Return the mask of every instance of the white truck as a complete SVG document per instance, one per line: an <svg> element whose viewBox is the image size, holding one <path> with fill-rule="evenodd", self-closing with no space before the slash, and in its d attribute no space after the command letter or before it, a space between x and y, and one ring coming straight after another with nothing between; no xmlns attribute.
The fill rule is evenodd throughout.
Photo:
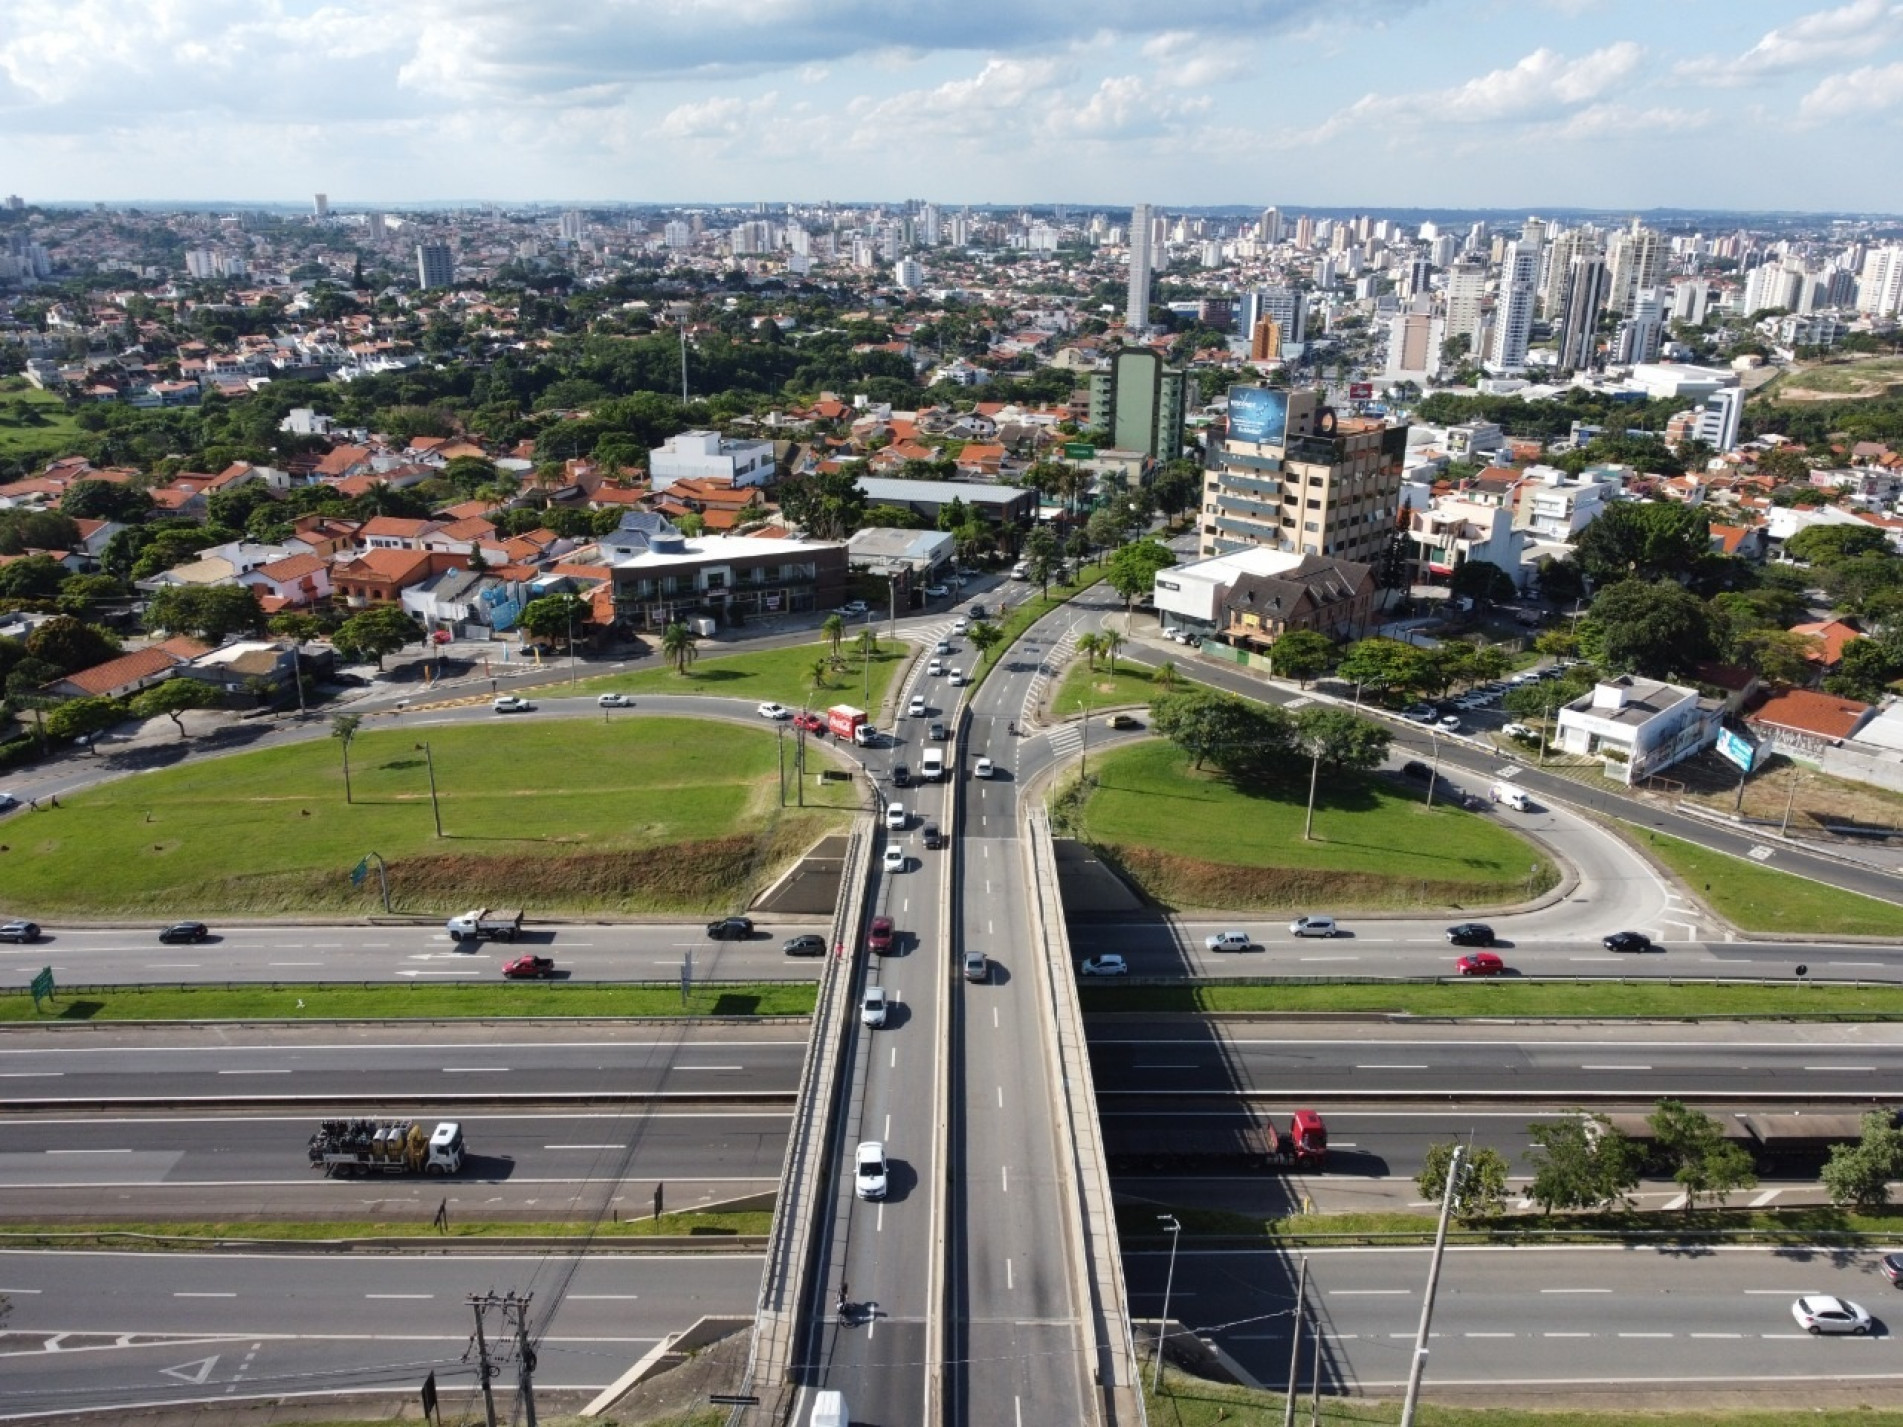
<svg viewBox="0 0 1903 1427"><path fill-rule="evenodd" d="M501 909L477 908L451 918L445 924L452 942L473 941L491 939L513 942L519 937L524 913L519 909Z"/></svg>
<svg viewBox="0 0 1903 1427"><path fill-rule="evenodd" d="M420 1174L436 1176L458 1173L465 1161L465 1141L458 1122L443 1122L428 1130L422 1123L404 1120L339 1119L323 1121L308 1143L309 1163L329 1177Z"/></svg>
<svg viewBox="0 0 1903 1427"><path fill-rule="evenodd" d="M928 748L922 753L920 775L922 781L937 782L942 780L944 769L944 756L942 751L936 748Z"/></svg>

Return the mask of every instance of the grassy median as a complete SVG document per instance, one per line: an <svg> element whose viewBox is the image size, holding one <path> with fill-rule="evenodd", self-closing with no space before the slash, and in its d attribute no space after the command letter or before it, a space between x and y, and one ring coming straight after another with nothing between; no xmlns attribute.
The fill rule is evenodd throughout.
<svg viewBox="0 0 1903 1427"><path fill-rule="evenodd" d="M687 718L557 719L531 714L474 724L409 728L378 720L363 725L350 747L351 801L346 801L341 742L318 739L140 774L63 798L61 808L12 817L0 832L0 875L9 911L37 917L204 917L233 913L373 913L382 909L373 853L387 861L393 910L437 915L480 904L521 906L531 911L709 912L734 910L820 834L844 822L858 791L850 782L805 783L806 808L782 807L775 732ZM431 763L443 835L435 836ZM354 886L350 874L362 862L366 875Z"/></svg>
<svg viewBox="0 0 1903 1427"><path fill-rule="evenodd" d="M1353 1012L1448 1017L1711 1019L1833 1018L1863 1020L1903 1016L1903 986L1792 982L1784 984L1679 983L1660 978L1519 983L1511 976L1432 983L1363 981L1321 984L1204 981L1142 986L1087 981L1079 990L1085 1013L1282 1013Z"/></svg>
<svg viewBox="0 0 1903 1427"><path fill-rule="evenodd" d="M757 702L772 701L794 708L825 708L837 703L864 704L874 719L890 684L911 653L908 641L884 638L870 659L870 692L867 696L867 667L856 646L863 624L850 624L836 665L831 661L831 644L823 642L696 659L683 674L669 666L583 680L579 692L591 695L606 692L709 695ZM826 663L822 676L815 677L815 665Z"/></svg>
<svg viewBox="0 0 1903 1427"><path fill-rule="evenodd" d="M1011 609L1002 620L994 621L1002 636L986 657L979 660L970 682L974 691L1006 655L1013 644L1037 622L1083 591L1101 582L1106 576L1101 563L1071 582L1050 585L1048 594L1040 594Z"/></svg>
<svg viewBox="0 0 1903 1427"><path fill-rule="evenodd" d="M1053 715L1063 717L1095 709L1147 705L1163 690L1154 682L1152 669L1128 660L1119 661L1113 673L1101 655L1093 667L1089 659L1072 663L1051 705ZM1189 681L1180 678L1179 687L1186 687Z"/></svg>
<svg viewBox="0 0 1903 1427"><path fill-rule="evenodd" d="M1212 770L1197 771L1176 745L1153 739L1092 759L1090 786L1070 789L1058 804L1063 830L1088 842L1162 907L1284 909L1342 914L1363 907L1464 910L1516 901L1554 884L1558 871L1534 845L1490 817L1437 803L1430 810L1415 791L1373 776L1325 776L1316 799L1313 840L1303 840L1307 787L1306 764L1297 785L1243 786Z"/></svg>
<svg viewBox="0 0 1903 1427"><path fill-rule="evenodd" d="M665 1214L657 1221L650 1215L594 1221L591 1214L578 1219L519 1222L470 1219L462 1223L452 1211L448 1228L439 1232L428 1215L412 1220L353 1221L122 1221L79 1224L9 1223L0 1234L0 1248L72 1247L75 1242L119 1249L192 1249L208 1241L250 1240L285 1243L314 1243L387 1238L425 1238L433 1241L509 1238L609 1238L617 1240L663 1237L729 1237L767 1234L771 1228L771 1210ZM453 1178L427 1180L435 1199L439 1190L454 1193L459 1183Z"/></svg>
<svg viewBox="0 0 1903 1427"><path fill-rule="evenodd" d="M1628 825L1641 843L1725 919L1743 931L1820 936L1847 935L1903 937L1903 904L1863 896L1650 830Z"/></svg>
<svg viewBox="0 0 1903 1427"><path fill-rule="evenodd" d="M41 1010L26 992L0 994L0 1023L167 1021L353 1020L410 1019L606 1018L704 1016L811 1016L817 987L809 981L695 987L683 999L677 984L621 985L609 983L520 982L463 985L407 982L354 984L157 986L103 991L61 991Z"/></svg>

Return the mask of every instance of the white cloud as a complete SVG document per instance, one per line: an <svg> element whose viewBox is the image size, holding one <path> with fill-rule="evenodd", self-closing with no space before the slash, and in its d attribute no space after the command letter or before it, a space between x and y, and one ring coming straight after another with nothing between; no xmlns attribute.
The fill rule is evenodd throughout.
<svg viewBox="0 0 1903 1427"><path fill-rule="evenodd" d="M1668 107L1636 109L1624 104L1597 103L1580 110L1553 128L1553 136L1570 140L1620 138L1650 138L1695 131L1709 126L1716 118L1711 110L1693 111Z"/></svg>
<svg viewBox="0 0 1903 1427"><path fill-rule="evenodd" d="M1522 120L1553 120L1564 110L1589 104L1627 82L1644 58L1638 44L1622 40L1573 60L1546 48L1533 51L1509 68L1497 69L1451 88L1396 95L1367 95L1311 131L1309 139L1329 138L1353 128L1406 124L1483 125Z"/></svg>
<svg viewBox="0 0 1903 1427"><path fill-rule="evenodd" d="M728 139L740 137L777 104L778 94L770 92L749 102L732 96L680 104L666 114L653 131L658 137L673 139Z"/></svg>
<svg viewBox="0 0 1903 1427"><path fill-rule="evenodd" d="M1237 79L1251 72L1253 61L1247 49L1236 44L1233 38L1219 39L1179 30L1157 35L1143 44L1141 53L1157 65L1159 78L1178 86L1196 88Z"/></svg>
<svg viewBox="0 0 1903 1427"><path fill-rule="evenodd" d="M1903 35L1903 4L1895 0L1853 0L1837 8L1813 12L1768 32L1748 50L1736 57L1708 56L1680 62L1674 72L1681 78L1713 85L1744 85L1760 78L1867 57L1872 49Z"/></svg>
<svg viewBox="0 0 1903 1427"><path fill-rule="evenodd" d="M1840 118L1864 116L1888 109L1903 101L1903 62L1881 66L1865 66L1849 72L1828 77L1803 97L1798 108L1799 120L1812 124Z"/></svg>

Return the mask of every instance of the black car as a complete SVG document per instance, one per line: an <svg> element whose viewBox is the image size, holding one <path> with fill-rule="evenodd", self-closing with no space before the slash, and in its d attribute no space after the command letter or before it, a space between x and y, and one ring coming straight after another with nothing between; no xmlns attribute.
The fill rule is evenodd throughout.
<svg viewBox="0 0 1903 1427"><path fill-rule="evenodd" d="M1428 781L1432 776L1432 770L1429 765L1418 760L1410 760L1403 765L1401 770L1402 776L1422 781Z"/></svg>
<svg viewBox="0 0 1903 1427"><path fill-rule="evenodd" d="M1624 952L1643 953L1651 950L1654 945L1646 935L1635 931L1622 931L1603 938L1602 945L1605 950L1613 952Z"/></svg>
<svg viewBox="0 0 1903 1427"><path fill-rule="evenodd" d="M947 741L948 733L946 726L943 722L935 722L930 725L929 736L932 741L942 742Z"/></svg>
<svg viewBox="0 0 1903 1427"><path fill-rule="evenodd" d="M194 921L183 921L168 926L159 932L159 940L163 943L197 943L205 941L210 933L205 923Z"/></svg>
<svg viewBox="0 0 1903 1427"><path fill-rule="evenodd" d="M815 934L806 934L790 938L783 942L783 954L790 956L824 956L827 946L825 937Z"/></svg>
<svg viewBox="0 0 1903 1427"><path fill-rule="evenodd" d="M13 920L0 925L0 941L26 943L37 941L41 933L41 929L36 923L26 920Z"/></svg>
<svg viewBox="0 0 1903 1427"><path fill-rule="evenodd" d="M910 769L905 763L895 763L892 768L892 781L895 787L904 788L910 786Z"/></svg>
<svg viewBox="0 0 1903 1427"><path fill-rule="evenodd" d="M934 822L927 822L923 828L922 835L924 844L927 849L936 850L943 846L945 840L939 826Z"/></svg>
<svg viewBox="0 0 1903 1427"><path fill-rule="evenodd" d="M740 916L726 918L709 923L706 929L708 937L715 940L743 940L751 937L755 926L749 918Z"/></svg>
<svg viewBox="0 0 1903 1427"><path fill-rule="evenodd" d="M1488 925L1476 922L1469 922L1447 927L1446 934L1450 943L1457 946L1466 946L1489 947L1495 944L1496 938L1493 929Z"/></svg>

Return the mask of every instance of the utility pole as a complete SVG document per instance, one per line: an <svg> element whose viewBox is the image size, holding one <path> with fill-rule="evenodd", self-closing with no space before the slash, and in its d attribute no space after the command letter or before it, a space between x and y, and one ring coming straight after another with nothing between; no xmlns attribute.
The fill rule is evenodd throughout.
<svg viewBox="0 0 1903 1427"><path fill-rule="evenodd" d="M1431 1322L1452 1207L1457 1193L1465 1147L1457 1144L1452 1150L1447 1169L1443 1197L1415 1345L1399 1427L1412 1427L1428 1350Z"/></svg>
<svg viewBox="0 0 1903 1427"><path fill-rule="evenodd" d="M577 682L574 625L574 604L576 597L570 594L567 607L568 621L567 637L571 687Z"/></svg>
<svg viewBox="0 0 1903 1427"><path fill-rule="evenodd" d="M1788 835L1788 828L1794 805L1794 799L1801 776L1793 763L1791 770L1789 791L1786 805L1780 827L1780 835Z"/></svg>
<svg viewBox="0 0 1903 1427"><path fill-rule="evenodd" d="M532 1295L525 1295L520 1298L505 1299L503 1307L505 1319L512 1305L516 1318L516 1339L519 1389L526 1427L537 1427L537 1421L532 1376L537 1363L536 1353L528 1338L526 1326L526 1316Z"/></svg>
<svg viewBox="0 0 1903 1427"><path fill-rule="evenodd" d="M1438 761L1439 757L1438 740L1438 734L1431 728L1427 729L1432 745L1432 764L1425 805L1431 811L1436 784L1438 779Z"/></svg>
<svg viewBox="0 0 1903 1427"><path fill-rule="evenodd" d="M497 1418L492 1385L494 1370L490 1360L486 1340L484 1318L485 1309L494 1301L492 1294L480 1297L472 1296L467 1300L475 1313L475 1340L478 1359L479 1382L484 1402L485 1415L487 1427L497 1427Z"/></svg>
<svg viewBox="0 0 1903 1427"><path fill-rule="evenodd" d="M1173 1288L1173 1277L1176 1254L1181 1228L1180 1222L1172 1215L1160 1215L1156 1217L1172 1236L1171 1250L1161 1317L1158 1322L1156 1353L1150 1392L1154 1395L1158 1388L1168 1321L1170 1296Z"/></svg>
<svg viewBox="0 0 1903 1427"><path fill-rule="evenodd" d="M1307 1259L1305 1255L1301 1261L1293 1320L1291 1353L1286 1394L1283 1427L1294 1427L1298 1387L1299 1367L1305 1311L1306 1280L1308 1269Z"/></svg>
<svg viewBox="0 0 1903 1427"><path fill-rule="evenodd" d="M1304 841L1312 840L1312 828L1319 769L1320 750L1319 746L1314 752L1312 758L1311 774L1304 830Z"/></svg>
<svg viewBox="0 0 1903 1427"><path fill-rule="evenodd" d="M294 640L293 649L293 679L297 692L300 719L307 716L306 700L301 677L301 640Z"/></svg>
<svg viewBox="0 0 1903 1427"><path fill-rule="evenodd" d="M431 801L435 827L435 835L440 839L443 835L437 787L433 766L433 753L429 742L425 741L415 744L415 748L426 753L426 761Z"/></svg>

